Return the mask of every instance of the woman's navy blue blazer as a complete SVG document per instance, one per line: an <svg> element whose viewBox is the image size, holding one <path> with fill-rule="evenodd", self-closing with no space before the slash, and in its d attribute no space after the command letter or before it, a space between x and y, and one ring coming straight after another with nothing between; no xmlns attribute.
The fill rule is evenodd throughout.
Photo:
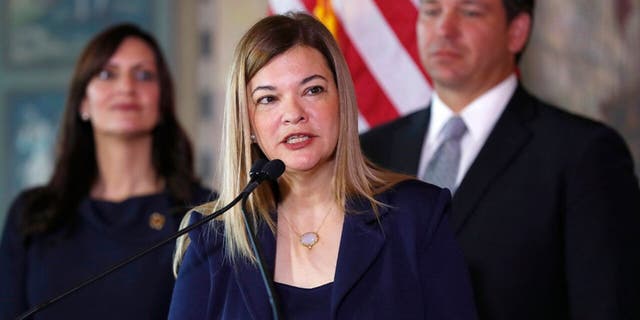
<svg viewBox="0 0 640 320"><path fill-rule="evenodd" d="M416 180L410 180L401 183L375 197L384 204L377 218L368 202L361 199L350 199L347 204L330 304L332 319L476 319L468 272L448 221L450 195L448 191ZM209 226L189 232L191 242L185 254L174 289L169 319L271 319L271 311L266 292L258 269L253 264L237 261L233 265L225 254L222 231L215 231ZM258 230L259 241L267 266L273 271L275 257L275 237L265 225ZM195 221L202 217L197 213L193 213L190 220Z"/></svg>

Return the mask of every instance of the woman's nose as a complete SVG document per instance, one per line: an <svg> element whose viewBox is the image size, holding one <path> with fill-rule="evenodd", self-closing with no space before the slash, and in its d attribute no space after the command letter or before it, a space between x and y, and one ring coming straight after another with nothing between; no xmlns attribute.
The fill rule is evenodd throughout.
<svg viewBox="0 0 640 320"><path fill-rule="evenodd" d="M299 102L294 99L286 104L288 105L283 116L283 122L286 124L298 124L298 123L306 120L306 114L304 109Z"/></svg>
<svg viewBox="0 0 640 320"><path fill-rule="evenodd" d="M125 74L120 76L117 82L117 86L119 91L127 93L133 92L135 87L135 81L134 77L130 75Z"/></svg>

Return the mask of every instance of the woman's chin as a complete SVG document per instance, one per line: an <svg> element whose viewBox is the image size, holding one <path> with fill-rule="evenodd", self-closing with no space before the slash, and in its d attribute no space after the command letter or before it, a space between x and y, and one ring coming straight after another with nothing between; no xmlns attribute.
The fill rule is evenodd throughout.
<svg viewBox="0 0 640 320"><path fill-rule="evenodd" d="M323 168L330 166L330 161L323 161L319 159L290 159L288 160L282 159L284 162L286 167L286 171L290 173L310 173L315 172Z"/></svg>
<svg viewBox="0 0 640 320"><path fill-rule="evenodd" d="M99 135L108 136L115 138L127 139L138 138L148 136L152 136L153 128L144 127L136 126L120 126L118 127L114 127L103 130L96 130L95 133Z"/></svg>

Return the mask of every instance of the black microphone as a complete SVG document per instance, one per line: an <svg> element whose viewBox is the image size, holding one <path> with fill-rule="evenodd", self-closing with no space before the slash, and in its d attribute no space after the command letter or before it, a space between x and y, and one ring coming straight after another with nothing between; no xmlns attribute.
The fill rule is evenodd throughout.
<svg viewBox="0 0 640 320"><path fill-rule="evenodd" d="M250 181L240 194L224 207L205 217L199 221L178 231L171 236L110 267L101 273L93 277L86 280L72 288L57 296L31 308L19 316L14 319L19 320L27 319L27 318L69 295L125 266L156 249L170 242L196 228L214 219L230 209L242 199L246 199L249 195L258 185L266 180L276 180L284 171L284 163L278 159L267 161L264 159L258 159L252 166L250 173Z"/></svg>
<svg viewBox="0 0 640 320"><path fill-rule="evenodd" d="M267 161L261 158L255 161L251 169L250 174L251 179L240 195L248 196L259 184L266 180L270 180L275 181L278 177L282 175L285 169L284 163L280 160L276 159L269 161ZM257 168L259 166L262 168Z"/></svg>
<svg viewBox="0 0 640 320"><path fill-rule="evenodd" d="M266 163L260 172L264 173L266 179L274 181L278 179L284 172L285 170L285 166L284 162L278 159L274 159Z"/></svg>
<svg viewBox="0 0 640 320"><path fill-rule="evenodd" d="M265 164L269 162L267 159L263 158L258 158L253 164L251 168L249 173L250 179L250 181L253 181L259 178L262 173L262 170L265 165Z"/></svg>

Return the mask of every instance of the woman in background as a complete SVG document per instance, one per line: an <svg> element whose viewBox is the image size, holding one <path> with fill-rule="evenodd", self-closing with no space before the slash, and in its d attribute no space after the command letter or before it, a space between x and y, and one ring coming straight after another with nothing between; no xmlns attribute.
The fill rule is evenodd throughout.
<svg viewBox="0 0 640 320"><path fill-rule="evenodd" d="M333 37L320 22L305 14L266 17L252 27L241 40L236 50L228 88L225 109L221 168L224 168L219 201L195 210L208 214L229 203L249 181L249 168L258 158L281 159L287 168L276 185L262 184L250 198L248 206L269 275L273 280L281 314L284 319L475 319L475 311L466 267L446 217L450 198L449 192L411 178L376 168L365 159L360 150L357 126L357 104L348 68ZM244 228L240 209L236 206L206 227L194 230L179 241L176 257L177 279L169 315L169 319L269 319L272 313L262 280ZM190 218L191 224L203 217L194 211Z"/></svg>
<svg viewBox="0 0 640 320"><path fill-rule="evenodd" d="M168 67L155 39L148 33L131 24L121 24L104 30L89 42L76 65L66 103L54 172L47 185L22 192L10 208L0 248L0 318L9 319L46 300L56 296L86 279L175 232L188 206L209 200L210 192L199 185L194 175L192 149L188 138L176 119L173 86ZM37 319L157 319L166 318L174 280L171 274L172 246L165 246L110 275L49 306L36 314Z"/></svg>

